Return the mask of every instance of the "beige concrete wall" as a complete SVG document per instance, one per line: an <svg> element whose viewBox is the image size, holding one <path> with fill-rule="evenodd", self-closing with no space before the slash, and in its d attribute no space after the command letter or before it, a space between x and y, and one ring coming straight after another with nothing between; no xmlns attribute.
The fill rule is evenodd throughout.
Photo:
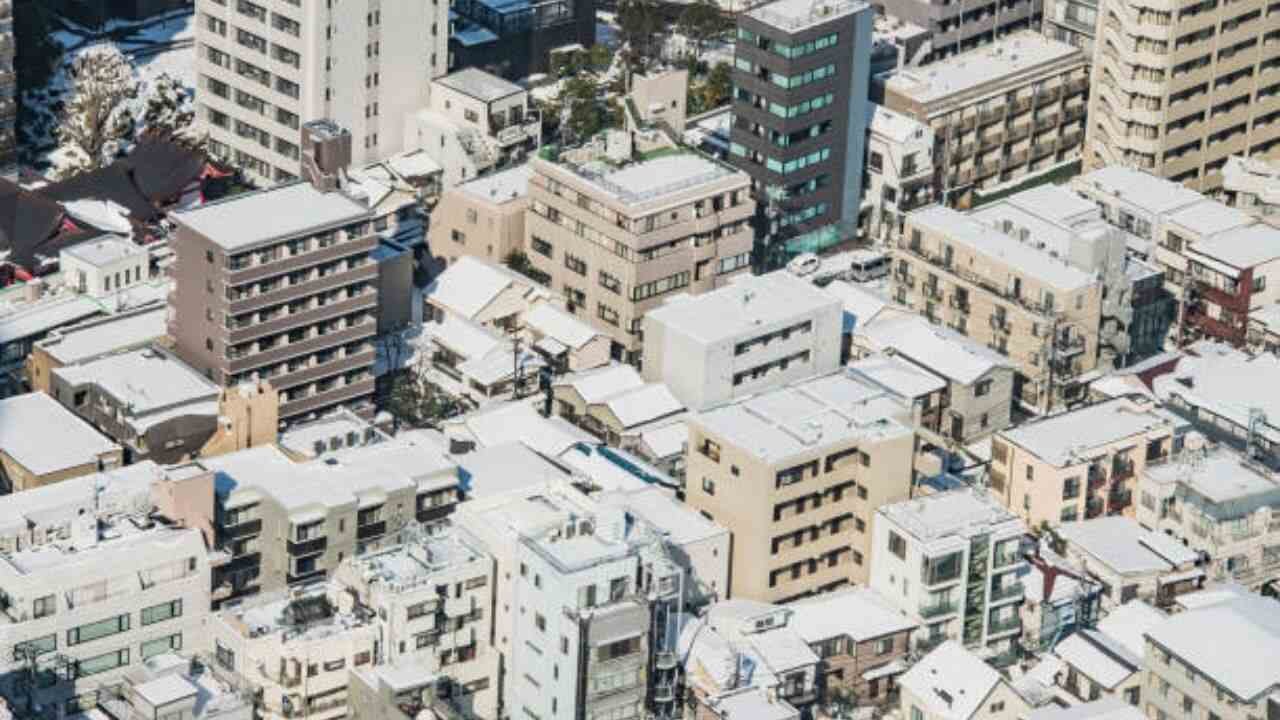
<svg viewBox="0 0 1280 720"><path fill-rule="evenodd" d="M219 428L199 452L200 457L209 457L276 442L279 428L279 394L265 380L256 384L222 390L219 400Z"/></svg>
<svg viewBox="0 0 1280 720"><path fill-rule="evenodd" d="M1004 679L1000 679L997 684L985 698L970 718L980 720L1016 720L1024 716L1031 708L1012 688ZM929 701L916 697L908 687L902 687L899 702L901 718L914 718L912 708L918 708L921 713L921 720L954 720L957 716L931 712Z"/></svg>
<svg viewBox="0 0 1280 720"><path fill-rule="evenodd" d="M464 187L454 187L443 193L431 214L431 222L428 237L428 247L433 255L443 258L449 263L466 254L501 264L511 252L524 248L526 198L522 197L501 202L490 202L478 197Z"/></svg>

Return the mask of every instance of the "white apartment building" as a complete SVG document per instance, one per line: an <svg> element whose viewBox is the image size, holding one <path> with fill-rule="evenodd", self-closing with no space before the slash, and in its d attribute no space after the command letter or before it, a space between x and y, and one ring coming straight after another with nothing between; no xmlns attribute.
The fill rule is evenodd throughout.
<svg viewBox="0 0 1280 720"><path fill-rule="evenodd" d="M1280 161L1268 161L1259 157L1236 156L1232 155L1223 167L1223 180L1222 196L1227 204L1260 217L1280 215Z"/></svg>
<svg viewBox="0 0 1280 720"><path fill-rule="evenodd" d="M460 508L455 521L479 537L496 559L493 631L498 652L503 655L503 711L514 717L633 718L649 712L668 713L675 711L675 687L677 615L681 610L686 571L673 559L663 532L623 506L597 504L570 485L549 484L472 500Z"/></svg>
<svg viewBox="0 0 1280 720"><path fill-rule="evenodd" d="M67 516L57 529L49 525L38 543L0 556L0 675L0 693L20 712L36 706L78 708L77 696L117 683L151 657L174 651L199 651L204 644L203 626L210 604L210 556L199 530L175 528L150 517L150 502L142 502L121 513L101 514L91 511ZM89 497L108 479L100 476L85 494ZM36 509L4 507L5 518L12 510L25 514Z"/></svg>
<svg viewBox="0 0 1280 720"><path fill-rule="evenodd" d="M337 582L356 592L359 602L372 611L384 645L378 667L362 668L354 672L371 690L396 676L413 675L430 691L415 698L419 707L441 702L469 718L497 718L498 665L496 653L492 652L493 560L476 539L461 528L442 524L431 527L415 528L402 533L405 543L346 562L335 574ZM372 708L352 704L355 717L382 717Z"/></svg>
<svg viewBox="0 0 1280 720"><path fill-rule="evenodd" d="M761 276L742 275L731 280L727 286L698 296L680 295L645 313L642 368L645 380L665 382L675 396L689 409L702 410L810 376L832 372L840 366L843 305L810 282L784 270Z"/></svg>
<svg viewBox="0 0 1280 720"><path fill-rule="evenodd" d="M428 103L431 79L443 74L447 68L448 4L443 2L383 2L376 0L256 2L252 0L196 0L197 132L209 134L209 151L242 169L249 180L262 185L293 179L301 174L300 125L319 119L330 119L351 132L354 139L353 160L358 166L378 161L403 150L406 117Z"/></svg>
<svg viewBox="0 0 1280 720"><path fill-rule="evenodd" d="M1020 607L1024 601L1021 577L1026 565L1019 548L1026 529L1024 523L980 489L964 489L928 495L881 507L875 514L873 525L870 586L902 611L920 616L924 624L915 639L919 648L932 648L949 639L959 641L1001 665L1017 661L1017 639L1021 634Z"/></svg>
<svg viewBox="0 0 1280 720"><path fill-rule="evenodd" d="M1262 589L1280 579L1280 478L1271 470L1229 449L1220 447L1200 448L1192 447L1164 462L1149 463L1139 479L1140 501L1136 510L1136 519L1144 526L1173 536L1203 556L1202 568L1212 580L1233 580L1253 589Z"/></svg>
<svg viewBox="0 0 1280 720"><path fill-rule="evenodd" d="M146 248L127 239L114 236L104 236L97 239L75 245L60 251L59 262L63 283L91 297L100 298L129 288L147 281L150 275L149 253Z"/></svg>
<svg viewBox="0 0 1280 720"><path fill-rule="evenodd" d="M1171 606L1178 594L1199 589L1205 572L1197 567L1200 555L1168 535L1142 527L1130 517L1108 516L1078 522L1064 523L1057 528L1058 537L1065 541L1064 556L1074 566L1095 579L1102 585L1102 608L1109 611L1136 599L1164 607Z"/></svg>
<svg viewBox="0 0 1280 720"><path fill-rule="evenodd" d="M869 236L890 243L901 235L904 214L933 201L933 164L934 130L929 126L908 115L871 102L868 106L867 179L861 209L863 225Z"/></svg>
<svg viewBox="0 0 1280 720"><path fill-rule="evenodd" d="M335 583L319 583L300 589L258 596L213 615L207 622L207 636L213 648L212 661L219 671L234 674L259 691L258 717L264 720L303 718L310 720L334 720L347 717L349 672L378 662L386 650L372 610L360 604L354 592Z"/></svg>

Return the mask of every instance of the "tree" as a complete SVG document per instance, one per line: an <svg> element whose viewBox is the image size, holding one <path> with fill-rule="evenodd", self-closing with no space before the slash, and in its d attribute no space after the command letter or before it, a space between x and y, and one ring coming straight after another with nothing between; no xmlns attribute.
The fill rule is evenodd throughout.
<svg viewBox="0 0 1280 720"><path fill-rule="evenodd" d="M688 4L678 19L676 30L691 42L693 51L687 55L691 72L703 55L707 41L721 34L728 27L716 3L712 0L695 0Z"/></svg>
<svg viewBox="0 0 1280 720"><path fill-rule="evenodd" d="M584 139L592 137L608 125L609 115L607 108L598 98L599 90L597 83L590 77L579 74L566 80L560 98L563 106L568 108L567 127L576 139Z"/></svg>
<svg viewBox="0 0 1280 720"><path fill-rule="evenodd" d="M731 70L727 63L719 63L711 69L705 80L699 83L690 83L687 100L688 115L695 115L712 110L729 102L732 90Z"/></svg>
<svg viewBox="0 0 1280 720"><path fill-rule="evenodd" d="M194 112L189 91L180 81L166 73L162 73L155 80L148 92L147 101L142 120L144 131L171 136L182 136L188 131L194 119Z"/></svg>
<svg viewBox="0 0 1280 720"><path fill-rule="evenodd" d="M648 65L659 58L662 43L665 39L665 23L661 14L661 10L656 0L619 0L616 17L625 46L624 59L633 70L643 72Z"/></svg>
<svg viewBox="0 0 1280 720"><path fill-rule="evenodd" d="M396 418L397 423L403 423L413 428L434 427L441 421L460 414L464 409L461 402L445 393L428 379L429 360L424 354L415 366L400 371L393 380L386 409Z"/></svg>
<svg viewBox="0 0 1280 720"><path fill-rule="evenodd" d="M107 44L89 48L76 57L67 70L71 88L55 136L67 161L61 172L64 177L81 171L101 168L125 152L134 133L135 121L128 103L137 97L138 84L131 64L115 46Z"/></svg>

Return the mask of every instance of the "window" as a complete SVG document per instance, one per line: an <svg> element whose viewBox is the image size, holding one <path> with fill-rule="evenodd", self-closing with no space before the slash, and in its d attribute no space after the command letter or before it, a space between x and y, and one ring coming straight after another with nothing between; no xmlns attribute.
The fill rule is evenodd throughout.
<svg viewBox="0 0 1280 720"><path fill-rule="evenodd" d="M597 660L603 662L624 657L639 652L641 645L641 638L638 636L613 642L598 648L597 653Z"/></svg>
<svg viewBox="0 0 1280 720"><path fill-rule="evenodd" d="M617 311L601 303L598 306L598 317L608 323L615 326L619 324L618 314Z"/></svg>
<svg viewBox="0 0 1280 720"><path fill-rule="evenodd" d="M536 252L547 257L552 257L553 250L551 244L543 239L533 235L531 238L531 248Z"/></svg>
<svg viewBox="0 0 1280 720"><path fill-rule="evenodd" d="M56 606L55 595L48 595L37 598L33 601L33 619L38 619L55 614ZM77 402L78 405L83 403Z"/></svg>
<svg viewBox="0 0 1280 720"><path fill-rule="evenodd" d="M128 631L130 627L130 617L127 613L76 627L67 631L67 645L71 646L99 639L123 632Z"/></svg>
<svg viewBox="0 0 1280 720"><path fill-rule="evenodd" d="M182 635L179 633L160 638L145 642L140 645L140 659L145 660L157 655L182 649Z"/></svg>
<svg viewBox="0 0 1280 720"><path fill-rule="evenodd" d="M109 671L127 665L129 661L130 654L128 648L115 651L85 659L76 663L75 672L77 678L82 678Z"/></svg>
<svg viewBox="0 0 1280 720"><path fill-rule="evenodd" d="M1264 290L1266 286L1266 276L1258 276L1253 278L1252 285L1252 292L1260 292Z"/></svg>
<svg viewBox="0 0 1280 720"><path fill-rule="evenodd" d="M709 495L715 495L715 482L709 479L704 477L702 481L702 487L704 492Z"/></svg>
<svg viewBox="0 0 1280 720"><path fill-rule="evenodd" d="M975 397L981 397L986 396L990 392L993 380L987 379L979 382L975 385Z"/></svg>
<svg viewBox="0 0 1280 720"><path fill-rule="evenodd" d="M894 648L894 641L892 637L878 640L876 644L876 655L884 655L892 652Z"/></svg>
<svg viewBox="0 0 1280 720"><path fill-rule="evenodd" d="M911 720L924 720L924 716L921 710L917 707L913 705L911 708Z"/></svg>
<svg viewBox="0 0 1280 720"><path fill-rule="evenodd" d="M24 660L24 653L32 657L55 651L57 647L56 633L15 644L13 652L15 660Z"/></svg>
<svg viewBox="0 0 1280 720"><path fill-rule="evenodd" d="M888 547L891 552L900 559L905 559L906 549L906 544L905 539L900 536L896 532L890 531L889 536Z"/></svg>
<svg viewBox="0 0 1280 720"><path fill-rule="evenodd" d="M149 607L143 608L140 616L142 625L145 626L182 616L182 599L172 601Z"/></svg>
<svg viewBox="0 0 1280 720"><path fill-rule="evenodd" d="M235 653L218 642L215 649L215 661L219 666L228 671L235 672Z"/></svg>
<svg viewBox="0 0 1280 720"><path fill-rule="evenodd" d="M587 272L587 265L585 261L566 252L564 261L567 268L580 275L585 276Z"/></svg>
<svg viewBox="0 0 1280 720"><path fill-rule="evenodd" d="M464 233L454 228L451 232L451 238L454 242L461 243L465 243L466 237Z"/></svg>
<svg viewBox="0 0 1280 720"><path fill-rule="evenodd" d="M619 279L602 270L599 273L599 284L603 287L615 293L620 293L621 285Z"/></svg>
<svg viewBox="0 0 1280 720"><path fill-rule="evenodd" d="M539 613L535 613L535 625L538 630L542 632L546 632L546 617Z"/></svg>

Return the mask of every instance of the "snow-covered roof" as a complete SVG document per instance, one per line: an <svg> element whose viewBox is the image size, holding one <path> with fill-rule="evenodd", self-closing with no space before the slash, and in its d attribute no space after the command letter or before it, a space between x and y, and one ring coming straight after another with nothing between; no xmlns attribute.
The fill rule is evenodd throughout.
<svg viewBox="0 0 1280 720"><path fill-rule="evenodd" d="M612 396L642 387L645 383L640 374L634 367L624 364L615 364L605 367L588 370L564 377L556 382L557 386L567 385L576 391L588 405L600 403Z"/></svg>
<svg viewBox="0 0 1280 720"><path fill-rule="evenodd" d="M596 442L594 437L558 418L544 418L528 402L510 402L471 414L449 424L462 425L481 446L486 447L513 442L521 442L548 457L556 457L578 442Z"/></svg>
<svg viewBox="0 0 1280 720"><path fill-rule="evenodd" d="M1181 612L1154 626L1147 633L1148 638L1244 702L1251 703L1280 686L1280 663L1275 662L1280 655L1280 603L1260 595L1250 595L1207 607Z"/></svg>
<svg viewBox="0 0 1280 720"><path fill-rule="evenodd" d="M908 399L913 399L946 389L946 382L940 377L924 370L914 364L900 358L891 356L873 355L850 364L851 371Z"/></svg>
<svg viewBox="0 0 1280 720"><path fill-rule="evenodd" d="M1167 402L1175 395L1188 405L1200 408L1242 427L1248 427L1250 407L1260 410L1268 421L1262 424L1260 432L1274 442L1280 442L1280 393L1258 392L1258 388L1273 387L1280 382L1280 357L1269 353L1262 353L1253 358L1240 351L1223 344L1200 342L1188 348L1195 353L1183 357L1172 372L1152 379L1153 390L1160 399Z"/></svg>
<svg viewBox="0 0 1280 720"><path fill-rule="evenodd" d="M825 593L790 604L795 611L790 624L810 644L839 636L845 636L861 642L916 628L918 623L903 615L876 591L868 587L857 587Z"/></svg>
<svg viewBox="0 0 1280 720"><path fill-rule="evenodd" d="M890 306L890 300L862 286L842 280L835 280L824 287L823 291L841 301L846 317L844 331L848 333L858 331L876 319L885 308Z"/></svg>
<svg viewBox="0 0 1280 720"><path fill-rule="evenodd" d="M221 389L203 375L173 356L147 347L108 355L79 364L53 369L53 374L74 387L87 384L92 384L128 408L129 414L142 415L179 405L187 406L217 398Z"/></svg>
<svg viewBox="0 0 1280 720"><path fill-rule="evenodd" d="M1003 681L996 670L954 640L948 640L941 644L898 678L899 686L910 691L913 697L927 707L926 714L950 720L968 720L975 715L991 692Z"/></svg>
<svg viewBox="0 0 1280 720"><path fill-rule="evenodd" d="M1061 537L1113 571L1121 575L1152 572L1161 573L1175 570L1194 563L1199 558L1196 553L1170 536L1144 528L1131 518L1120 516L1109 516L1080 521L1062 523L1058 530Z"/></svg>
<svg viewBox="0 0 1280 720"><path fill-rule="evenodd" d="M101 455L120 450L120 446L111 441L48 395L40 391L0 399L0 450L35 475L43 475L83 465L96 465Z"/></svg>
<svg viewBox="0 0 1280 720"><path fill-rule="evenodd" d="M544 336L553 338L572 350L579 350L594 338L603 334L570 314L548 302L542 302L525 314L523 318L524 324Z"/></svg>
<svg viewBox="0 0 1280 720"><path fill-rule="evenodd" d="M658 458L665 458L678 455L683 452L688 439L688 428L685 422L681 420L656 427L647 428L640 433L640 441Z"/></svg>
<svg viewBox="0 0 1280 720"><path fill-rule="evenodd" d="M862 328L862 334L883 349L891 349L955 382L968 386L981 379L994 369L1011 367L1008 359L949 329L935 326L918 316L910 315Z"/></svg>
<svg viewBox="0 0 1280 720"><path fill-rule="evenodd" d="M443 272L427 287L425 295L428 301L462 317L472 320L506 289L517 283L528 286L531 282L495 265L471 256L463 255Z"/></svg>
<svg viewBox="0 0 1280 720"><path fill-rule="evenodd" d="M439 322L429 325L432 341L456 353L467 360L479 359L506 345L506 340L485 328L453 314L445 314Z"/></svg>
<svg viewBox="0 0 1280 720"><path fill-rule="evenodd" d="M239 195L170 214L174 221L202 235L225 250L234 252L272 241L282 240L341 226L367 219L371 214L368 207L340 192L323 192L307 182L299 181Z"/></svg>
<svg viewBox="0 0 1280 720"><path fill-rule="evenodd" d="M629 429L683 411L684 407L674 396L664 383L652 383L608 397L602 404L616 417L623 427Z"/></svg>
<svg viewBox="0 0 1280 720"><path fill-rule="evenodd" d="M721 288L695 296L686 295L677 297L647 312L644 321L658 323L669 332L679 333L703 344L709 344L757 335L768 329L804 320L824 311L838 306L838 301L807 280L796 276L787 270L760 276L743 275Z"/></svg>
<svg viewBox="0 0 1280 720"><path fill-rule="evenodd" d="M1002 437L1012 444L1059 468L1086 462L1092 449L1162 429L1171 430L1186 423L1170 413L1155 406L1142 406L1124 398L1116 398L1037 420L1001 432Z"/></svg>
<svg viewBox="0 0 1280 720"><path fill-rule="evenodd" d="M1234 276L1236 270L1244 270L1273 261L1280 258L1280 229L1266 224L1255 224L1250 226L1235 228L1190 245L1188 255L1195 262L1203 261L1211 266L1214 261L1227 264L1234 271L1227 274Z"/></svg>
<svg viewBox="0 0 1280 720"><path fill-rule="evenodd" d="M167 308L163 305L141 311L103 318L55 330L36 344L53 358L63 365L71 364L119 349L141 345L167 334Z"/></svg>
<svg viewBox="0 0 1280 720"><path fill-rule="evenodd" d="M1067 707L1062 707L1055 704L1034 710L1027 715L1026 720L1143 720L1147 717L1136 707L1117 697L1109 697L1095 701Z"/></svg>

